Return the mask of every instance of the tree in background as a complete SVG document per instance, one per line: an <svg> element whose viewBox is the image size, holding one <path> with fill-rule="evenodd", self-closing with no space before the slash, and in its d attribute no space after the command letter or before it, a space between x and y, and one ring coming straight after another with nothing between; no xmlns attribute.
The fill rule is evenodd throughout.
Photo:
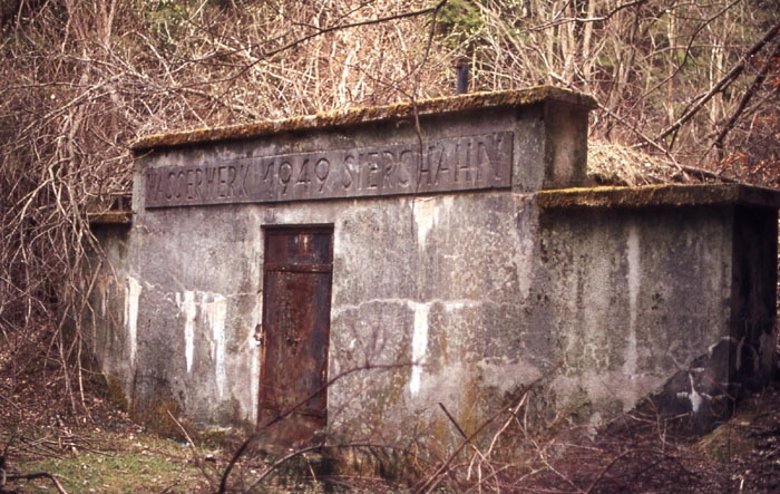
<svg viewBox="0 0 780 494"><path fill-rule="evenodd" d="M711 2L685 2L678 0L475 0L454 16L452 32L465 39L460 48L471 57L477 88L489 90L543 84L563 85L593 94L600 103L600 111L595 113L594 137L642 148L692 166L733 159L737 142L742 153L772 155L777 162L778 145L768 128L777 118L777 87L772 85L778 74L777 56L779 23L773 6L768 1L718 0Z"/></svg>

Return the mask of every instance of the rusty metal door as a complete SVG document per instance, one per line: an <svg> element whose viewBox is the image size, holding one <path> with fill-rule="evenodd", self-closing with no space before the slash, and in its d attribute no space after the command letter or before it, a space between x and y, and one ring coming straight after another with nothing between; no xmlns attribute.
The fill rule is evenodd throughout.
<svg viewBox="0 0 780 494"><path fill-rule="evenodd" d="M264 227L265 247L264 254L262 366L260 378L259 425L263 425L293 410L288 416L273 427L272 441L280 445L301 444L310 439L313 433L327 425L326 392L332 273L333 227L329 225Z"/></svg>

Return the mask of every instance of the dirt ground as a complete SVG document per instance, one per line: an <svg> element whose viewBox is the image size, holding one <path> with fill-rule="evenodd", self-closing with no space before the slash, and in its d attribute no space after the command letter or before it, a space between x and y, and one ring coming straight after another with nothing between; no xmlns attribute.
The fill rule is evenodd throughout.
<svg viewBox="0 0 780 494"><path fill-rule="evenodd" d="M573 445L553 463L553 467L541 471L534 479L523 486L521 492L534 491L602 493L769 493L780 492L780 393L776 385L760 393L752 394L740 402L732 418L704 437L678 436L664 429L663 421L652 415L633 412L604 430L590 442L580 442Z"/></svg>
<svg viewBox="0 0 780 494"><path fill-rule="evenodd" d="M780 387L776 386L742 400L733 418L703 438L674 437L656 417L634 413L591 438L587 434L523 435L515 457L505 455L481 459L479 469L474 465L475 452L467 447L442 470L447 458L438 458L425 465L417 465L392 483L368 476L324 475L319 467L323 453L315 451L294 457L294 461L254 454L242 457L229 477L227 492L331 492L335 491L392 492L414 492L426 483L436 486L436 492L483 492L612 493L711 493L715 492L756 493L780 492ZM47 364L46 357L20 364L0 355L0 452L6 479L0 478L0 493L66 492L71 493L160 493L219 492L220 479L239 443L239 439L214 441L198 437L162 438L134 423L108 401L97 377L84 373L67 384L55 360Z"/></svg>

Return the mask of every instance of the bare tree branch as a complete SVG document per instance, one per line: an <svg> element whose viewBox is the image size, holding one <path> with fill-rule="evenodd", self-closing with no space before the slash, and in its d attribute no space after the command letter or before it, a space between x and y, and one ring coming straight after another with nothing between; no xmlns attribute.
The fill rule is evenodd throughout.
<svg viewBox="0 0 780 494"><path fill-rule="evenodd" d="M724 141L728 134L734 126L736 122L763 84L774 61L774 58L780 56L780 43L776 43L774 49L765 62L760 72L758 73L750 87L745 92L739 104L719 133L710 148L714 147L718 149L722 157Z"/></svg>
<svg viewBox="0 0 780 494"><path fill-rule="evenodd" d="M662 140L668 136L674 134L700 110L713 96L721 91L733 82L744 70L749 60L777 35L780 30L780 20L770 28L762 38L758 40L722 78L708 91L702 95L694 99L695 102L686 109L681 117L669 127L660 133L653 140L657 142ZM672 148L674 140L669 144L668 149Z"/></svg>
<svg viewBox="0 0 780 494"><path fill-rule="evenodd" d="M444 6L448 0L441 0L435 6L414 11L391 15L389 16L326 27L327 28L318 28L315 32L296 39L278 48L262 52L255 61L245 66L238 72L225 79L219 80L222 82L238 78L263 60L284 52L311 40L329 33L361 27L386 23L392 21L421 16L438 12Z"/></svg>
<svg viewBox="0 0 780 494"><path fill-rule="evenodd" d="M643 93L642 99L647 97L679 74L690 58L692 50L694 47L694 42L701 31L715 20L722 16L737 4L744 0L734 0L722 9L699 24L692 34L690 35L688 43L684 51L683 60L677 65L672 73L658 82L650 89ZM697 48L704 47L696 45Z"/></svg>
<svg viewBox="0 0 780 494"><path fill-rule="evenodd" d="M568 23L594 23L607 21L623 10L643 5L649 2L649 0L634 0L621 4L612 9L603 16L593 17L570 17L560 18L557 14L555 20L528 28L528 31L542 31ZM559 13L559 14L563 12L563 8Z"/></svg>

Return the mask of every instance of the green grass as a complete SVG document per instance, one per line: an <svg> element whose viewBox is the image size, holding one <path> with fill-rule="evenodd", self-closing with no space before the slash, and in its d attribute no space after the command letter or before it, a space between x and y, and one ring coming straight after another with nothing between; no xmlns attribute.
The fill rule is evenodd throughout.
<svg viewBox="0 0 780 494"><path fill-rule="evenodd" d="M14 465L15 469L26 473L43 471L56 475L68 493L144 493L177 492L186 493L207 490L207 477L187 460L191 450L173 441L158 438L153 436L136 434L127 436L115 435L109 450L105 450L106 445L101 445L93 451L79 451L62 458L41 460ZM25 492L57 492L50 480L40 479L27 483L17 483L16 487Z"/></svg>

